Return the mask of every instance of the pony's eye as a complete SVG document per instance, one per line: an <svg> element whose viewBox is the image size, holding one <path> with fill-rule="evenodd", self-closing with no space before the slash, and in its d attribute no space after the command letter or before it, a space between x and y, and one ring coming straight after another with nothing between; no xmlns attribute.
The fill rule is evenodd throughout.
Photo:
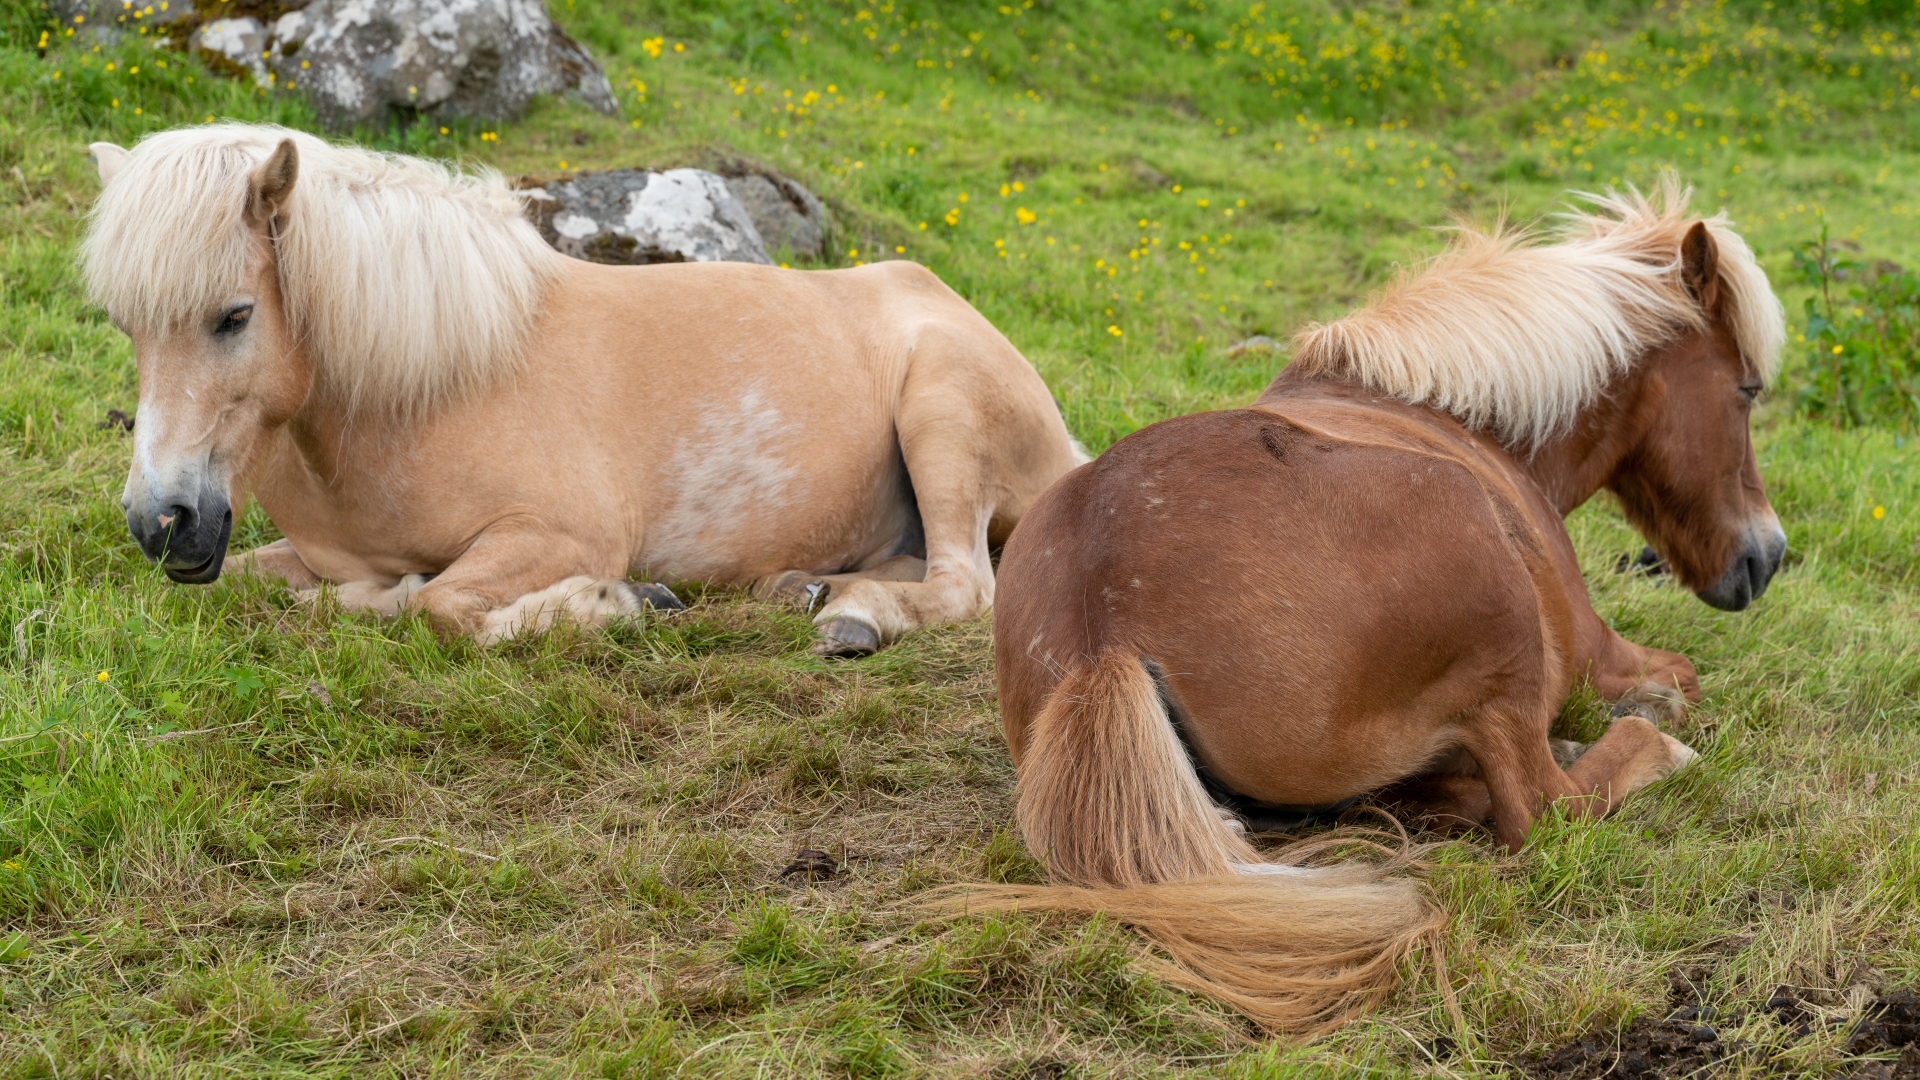
<svg viewBox="0 0 1920 1080"><path fill-rule="evenodd" d="M1747 399L1749 403L1755 402L1763 391L1763 387L1756 385L1743 385L1739 387L1740 391Z"/></svg>
<svg viewBox="0 0 1920 1080"><path fill-rule="evenodd" d="M215 329L216 334L223 335L235 333L245 327L249 321L253 310L252 305L244 305L229 310L223 317Z"/></svg>

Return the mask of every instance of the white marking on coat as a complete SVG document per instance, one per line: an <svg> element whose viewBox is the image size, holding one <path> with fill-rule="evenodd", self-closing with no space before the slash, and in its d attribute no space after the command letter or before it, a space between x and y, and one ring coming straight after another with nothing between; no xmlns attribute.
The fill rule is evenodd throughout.
<svg viewBox="0 0 1920 1080"><path fill-rule="evenodd" d="M747 519L757 516L772 517L798 501L795 487L802 470L786 461L783 451L798 427L783 416L761 386L753 386L733 402L721 401L701 407L695 434L677 440L669 465L674 478L667 486L681 495L654 525L648 548L654 570L669 576L693 576L720 555L705 538L719 536L740 537L751 534Z"/></svg>

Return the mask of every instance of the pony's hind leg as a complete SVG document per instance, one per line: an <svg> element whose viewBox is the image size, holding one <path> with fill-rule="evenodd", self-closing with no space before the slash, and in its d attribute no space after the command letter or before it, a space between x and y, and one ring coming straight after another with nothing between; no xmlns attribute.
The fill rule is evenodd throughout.
<svg viewBox="0 0 1920 1080"><path fill-rule="evenodd" d="M1538 812L1547 805L1561 801L1569 813L1589 819L1604 816L1638 790L1668 776L1695 758L1695 751L1662 732L1644 716L1628 715L1617 718L1600 739L1583 750L1564 770L1539 724L1517 720L1500 724L1492 739L1474 751L1492 801L1492 812L1499 841L1512 852L1522 849Z"/></svg>
<svg viewBox="0 0 1920 1080"><path fill-rule="evenodd" d="M1463 745L1447 751L1418 774L1406 778L1377 793L1376 800L1389 806L1422 829L1447 835L1456 835L1485 824L1492 813L1491 797L1477 761Z"/></svg>
<svg viewBox="0 0 1920 1080"><path fill-rule="evenodd" d="M834 574L816 574L801 570L790 570L768 576L755 583L754 592L760 599L803 607L810 615L829 601L837 589L843 589L855 581L865 580L905 582L922 582L925 578L927 566L926 559L911 555L897 555L866 569Z"/></svg>
<svg viewBox="0 0 1920 1080"><path fill-rule="evenodd" d="M989 550L989 528L1009 528L1048 484L1077 464L1073 444L1044 385L1006 341L983 324L978 332L937 325L921 329L896 417L896 430L924 529L925 572L918 580L883 580L863 573L833 587L830 599L815 618L819 653L838 656L865 655L917 628L974 619L994 600L994 575Z"/></svg>

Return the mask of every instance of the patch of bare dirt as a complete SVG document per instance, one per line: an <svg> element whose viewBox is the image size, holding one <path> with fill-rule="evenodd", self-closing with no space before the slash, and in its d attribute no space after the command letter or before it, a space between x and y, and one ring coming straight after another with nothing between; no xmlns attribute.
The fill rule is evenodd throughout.
<svg viewBox="0 0 1920 1080"><path fill-rule="evenodd" d="M1622 1031L1597 1031L1519 1066L1524 1075L1541 1080L1656 1080L1683 1077L1710 1077L1734 1073L1736 1066L1758 1064L1765 1050L1749 1041L1724 1034L1738 1030L1753 1031L1748 1022L1758 1013L1770 1017L1783 1037L1802 1040L1821 1030L1850 1025L1843 1052L1857 1060L1839 1074L1852 1080L1920 1080L1920 998L1904 989L1874 998L1852 1020L1823 1017L1790 988L1780 987L1759 1010L1723 1011L1704 1005L1687 1005L1662 1018L1641 1016Z"/></svg>

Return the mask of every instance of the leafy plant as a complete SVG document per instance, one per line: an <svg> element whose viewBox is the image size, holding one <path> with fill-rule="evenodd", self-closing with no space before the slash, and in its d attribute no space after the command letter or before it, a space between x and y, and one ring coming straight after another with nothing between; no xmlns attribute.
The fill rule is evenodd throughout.
<svg viewBox="0 0 1920 1080"><path fill-rule="evenodd" d="M1854 244L1828 240L1824 228L1819 239L1802 243L1793 253L1795 269L1814 293L1805 300L1805 338L1810 350L1805 384L1799 390L1797 405L1802 413L1840 427L1887 425L1909 430L1920 423L1920 275L1890 262L1866 264L1843 253ZM1853 282L1843 297L1835 298L1836 283Z"/></svg>

